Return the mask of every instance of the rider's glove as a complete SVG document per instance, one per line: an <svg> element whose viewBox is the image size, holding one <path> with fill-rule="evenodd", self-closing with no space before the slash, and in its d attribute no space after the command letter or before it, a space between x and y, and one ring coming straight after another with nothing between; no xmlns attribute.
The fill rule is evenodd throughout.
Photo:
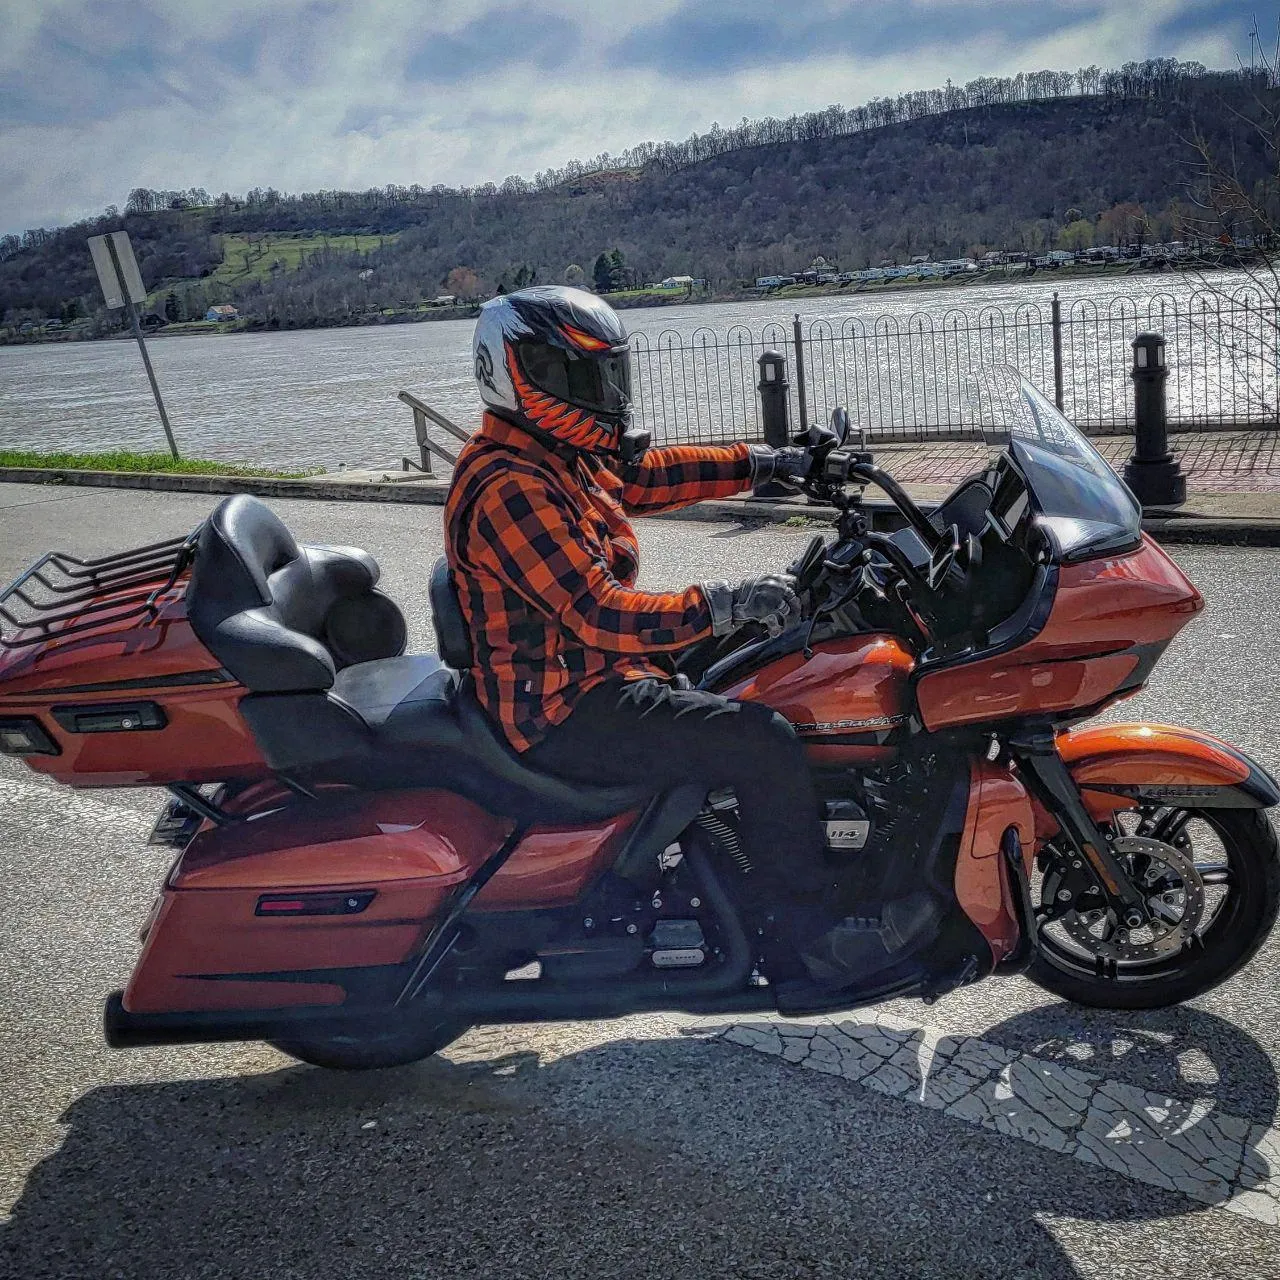
<svg viewBox="0 0 1280 1280"><path fill-rule="evenodd" d="M722 580L702 583L702 589L711 611L713 636L726 635L746 624L754 622L763 625L771 637L781 633L788 619L799 612L800 604L794 589L795 579L786 574L770 574L745 579L735 587Z"/></svg>
<svg viewBox="0 0 1280 1280"><path fill-rule="evenodd" d="M808 477L813 466L813 453L809 447L788 446L775 449L767 445L753 444L749 446L751 454L753 488L773 480L793 490L799 488L799 482Z"/></svg>

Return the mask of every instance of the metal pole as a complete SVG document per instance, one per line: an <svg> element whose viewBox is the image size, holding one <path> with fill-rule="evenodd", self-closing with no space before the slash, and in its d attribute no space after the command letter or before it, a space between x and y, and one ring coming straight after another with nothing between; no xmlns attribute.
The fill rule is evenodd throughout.
<svg viewBox="0 0 1280 1280"><path fill-rule="evenodd" d="M763 432L766 443L775 449L787 446L790 440L787 364L785 356L776 351L768 350L761 354L758 360L760 378L757 387L760 397ZM792 491L775 481L768 481L755 487L754 497L767 498L791 496Z"/></svg>
<svg viewBox="0 0 1280 1280"><path fill-rule="evenodd" d="M1055 393L1055 404L1060 412L1064 407L1064 373L1063 366L1061 309L1059 295L1055 290L1052 301L1052 331Z"/></svg>
<svg viewBox="0 0 1280 1280"><path fill-rule="evenodd" d="M1168 448L1165 386L1169 373L1166 363L1166 345L1163 335L1142 332L1133 339L1134 363L1131 372L1135 398L1135 449L1124 469L1124 479L1143 507L1178 505L1186 500L1186 481L1179 464Z"/></svg>
<svg viewBox="0 0 1280 1280"><path fill-rule="evenodd" d="M796 378L797 386L799 427L800 435L808 435L808 419L806 397L806 386L803 336L799 314L795 312L793 322L793 331L796 361Z"/></svg>
<svg viewBox="0 0 1280 1280"><path fill-rule="evenodd" d="M140 351L146 372L157 406L162 424L172 457L179 460L180 455L173 435L136 312L136 306L128 296L125 278L112 237L107 236L105 241L112 263L125 294L124 305L131 324L132 330Z"/></svg>

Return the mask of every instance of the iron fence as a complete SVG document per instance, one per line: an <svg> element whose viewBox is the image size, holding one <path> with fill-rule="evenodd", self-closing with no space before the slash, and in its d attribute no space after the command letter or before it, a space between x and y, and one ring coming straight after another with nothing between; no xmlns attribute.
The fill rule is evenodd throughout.
<svg viewBox="0 0 1280 1280"><path fill-rule="evenodd" d="M1167 388L1171 431L1280 426L1280 309L1260 288L1242 288L1228 295L1211 290L1061 301L1056 293L1046 303L910 314L768 324L757 330L738 325L721 335L709 329L633 337L637 399L641 416L659 442L760 438L762 430L757 384L759 355L772 348L787 356L793 425L825 419L836 405L845 405L854 424L876 439L976 438L981 434L969 389L973 375L985 367L1011 363L1054 400L1079 427L1094 434L1129 433L1133 428L1132 339L1140 331L1164 334L1171 373Z"/></svg>

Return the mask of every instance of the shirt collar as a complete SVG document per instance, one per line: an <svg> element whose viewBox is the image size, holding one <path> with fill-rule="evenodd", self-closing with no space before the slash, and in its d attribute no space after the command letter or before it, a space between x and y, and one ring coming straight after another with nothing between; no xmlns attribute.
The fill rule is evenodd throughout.
<svg viewBox="0 0 1280 1280"><path fill-rule="evenodd" d="M550 447L536 436L492 412L486 412L483 417L481 432L489 441L518 453L538 465L547 466L576 477L580 469L600 484L607 485L616 478L605 461L583 454L572 456L568 451L562 452Z"/></svg>

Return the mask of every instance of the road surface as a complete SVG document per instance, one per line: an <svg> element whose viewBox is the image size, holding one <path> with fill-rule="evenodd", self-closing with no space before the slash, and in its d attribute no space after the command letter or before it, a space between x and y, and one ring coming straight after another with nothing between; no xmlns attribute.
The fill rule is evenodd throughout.
<svg viewBox="0 0 1280 1280"><path fill-rule="evenodd" d="M135 934L168 858L142 845L159 798L155 792L70 793L0 760L0 1099L0 1275L18 1277L593 1277L846 1276L1254 1277L1280 1275L1280 1161L1276 944L1224 988L1184 1009L1135 1017L1074 1010L1017 978L988 983L927 1008L912 1000L826 1022L701 1027L665 1018L474 1031L438 1059L401 1070L352 1076L313 1070L252 1044L111 1052L100 1040L101 1000L125 981L136 951ZM1205 592L1210 607L1170 651L1151 687L1124 714L1191 723L1233 739L1275 769L1280 641L1280 550L1177 549L1177 557ZM50 546L93 554L189 530L211 505L201 497L0 485L0 581ZM277 508L303 539L365 546L383 563L386 587L404 604L416 645L428 645L427 573L441 546L438 510L420 507L280 502ZM647 586L663 587L786 564L808 533L648 520L641 529Z"/></svg>

